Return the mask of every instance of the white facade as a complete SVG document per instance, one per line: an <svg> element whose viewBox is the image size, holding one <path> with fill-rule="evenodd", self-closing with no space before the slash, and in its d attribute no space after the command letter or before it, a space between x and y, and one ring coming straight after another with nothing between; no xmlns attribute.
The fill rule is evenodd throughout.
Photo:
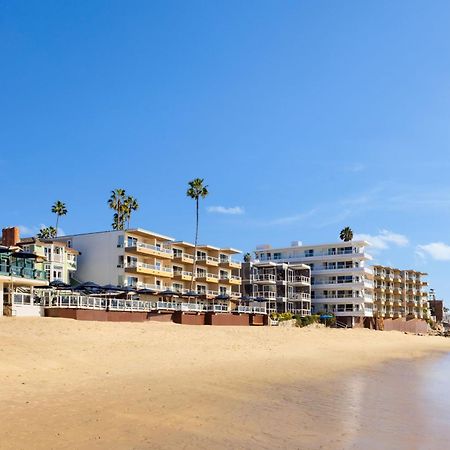
<svg viewBox="0 0 450 450"><path fill-rule="evenodd" d="M369 242L361 241L352 241L327 244L311 245L299 245L295 242L291 247L273 248L269 246L258 247L255 252L257 260L263 262L269 261L293 263L303 263L309 265L311 269L311 291L312 313L327 312L333 313L339 321L349 326L363 323L361 319L373 317L373 271L366 263L373 258L364 251Z"/></svg>
<svg viewBox="0 0 450 450"><path fill-rule="evenodd" d="M127 252L127 248L133 248L137 245L151 245L149 244L140 244L135 237L131 238L128 234L147 234L156 240L154 247L162 251L165 243L174 239L154 233L138 230L123 230L99 232L65 236L57 239L66 242L72 247L77 249L80 253L74 278L80 282L92 281L101 285L111 284L125 286L151 287L143 286L135 273L129 273L126 269L148 264L140 261L136 255ZM156 257L151 262L162 270L165 268L163 263ZM163 286L164 277L159 280Z"/></svg>

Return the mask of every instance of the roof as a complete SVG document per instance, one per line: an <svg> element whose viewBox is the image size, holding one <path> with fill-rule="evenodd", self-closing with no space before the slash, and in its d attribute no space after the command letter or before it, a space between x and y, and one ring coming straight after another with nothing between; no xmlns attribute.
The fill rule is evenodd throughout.
<svg viewBox="0 0 450 450"><path fill-rule="evenodd" d="M307 249L327 247L336 247L355 246L362 247L366 246L370 247L372 245L368 241L362 240L358 240L356 241L342 241L330 243L313 244L309 245L310 244L304 244L300 246L296 246L276 247L277 248L272 247L261 249L254 250L258 253L263 252L269 252L267 251L273 252L282 250L303 249Z"/></svg>
<svg viewBox="0 0 450 450"><path fill-rule="evenodd" d="M67 242L61 241L56 241L57 238L43 239L35 237L30 237L28 238L24 238L17 244L20 246L27 245L35 243L36 244L50 244L65 248L68 253L72 253L77 255L81 253L75 249L68 247ZM63 237L62 235L61 238Z"/></svg>
<svg viewBox="0 0 450 450"><path fill-rule="evenodd" d="M132 233L140 235L145 237L145 236L149 235L170 241L174 241L175 239L171 237L160 234L152 231L146 230L142 228L131 228L133 229L119 230L108 230L91 232L83 233L71 234L59 237L54 239L60 240L69 239L78 236L84 236L97 234L114 233Z"/></svg>

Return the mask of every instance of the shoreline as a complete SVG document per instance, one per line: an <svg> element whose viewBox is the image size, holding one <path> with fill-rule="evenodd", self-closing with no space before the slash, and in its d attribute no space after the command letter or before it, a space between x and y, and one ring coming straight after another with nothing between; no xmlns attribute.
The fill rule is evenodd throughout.
<svg viewBox="0 0 450 450"><path fill-rule="evenodd" d="M411 362L450 353L450 339L432 336L414 336L392 331L312 329L255 327L202 327L157 323L136 324L80 322L67 319L46 319L7 318L0 320L0 413L8 429L2 431L2 444L7 448L32 446L38 448L169 448L180 446L206 448L212 443L214 447L240 447L274 445L275 428L285 431L285 445L294 441L299 417L306 423L314 412L309 393L319 392L318 399L326 410L326 397L334 392L336 386L360 373L382 374L376 368L389 366L389 362ZM290 395L297 396L298 403L291 404Z"/></svg>

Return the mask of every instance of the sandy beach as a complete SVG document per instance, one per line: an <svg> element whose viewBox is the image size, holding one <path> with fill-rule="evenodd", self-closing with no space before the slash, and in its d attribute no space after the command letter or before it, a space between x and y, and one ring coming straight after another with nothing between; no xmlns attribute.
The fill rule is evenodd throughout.
<svg viewBox="0 0 450 450"><path fill-rule="evenodd" d="M336 410L336 404L347 404L358 389L346 381L370 368L374 383L389 362L409 361L450 351L450 339L426 336L416 336L395 332L298 328L184 326L164 323L120 323L84 322L67 319L0 318L0 448L11 448L115 448L119 449L184 448L349 448L348 434L354 419Z"/></svg>

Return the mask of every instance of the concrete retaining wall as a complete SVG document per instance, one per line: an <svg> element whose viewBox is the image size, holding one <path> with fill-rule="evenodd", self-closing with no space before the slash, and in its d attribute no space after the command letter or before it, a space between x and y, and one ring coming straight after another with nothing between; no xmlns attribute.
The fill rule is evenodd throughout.
<svg viewBox="0 0 450 450"><path fill-rule="evenodd" d="M413 333L417 333L426 334L428 330L428 325L425 320L419 319L412 319L408 320L404 318L390 319L392 318L384 318L384 331L399 331Z"/></svg>
<svg viewBox="0 0 450 450"><path fill-rule="evenodd" d="M49 308L45 310L45 317L52 317L69 318L78 320L101 321L128 322L141 322L147 320L147 313L143 312L130 312L114 311L92 310L75 309L65 308Z"/></svg>
<svg viewBox="0 0 450 450"><path fill-rule="evenodd" d="M241 314L219 313L207 313L206 315L205 324L209 325L224 326L250 326L250 321L248 314Z"/></svg>

